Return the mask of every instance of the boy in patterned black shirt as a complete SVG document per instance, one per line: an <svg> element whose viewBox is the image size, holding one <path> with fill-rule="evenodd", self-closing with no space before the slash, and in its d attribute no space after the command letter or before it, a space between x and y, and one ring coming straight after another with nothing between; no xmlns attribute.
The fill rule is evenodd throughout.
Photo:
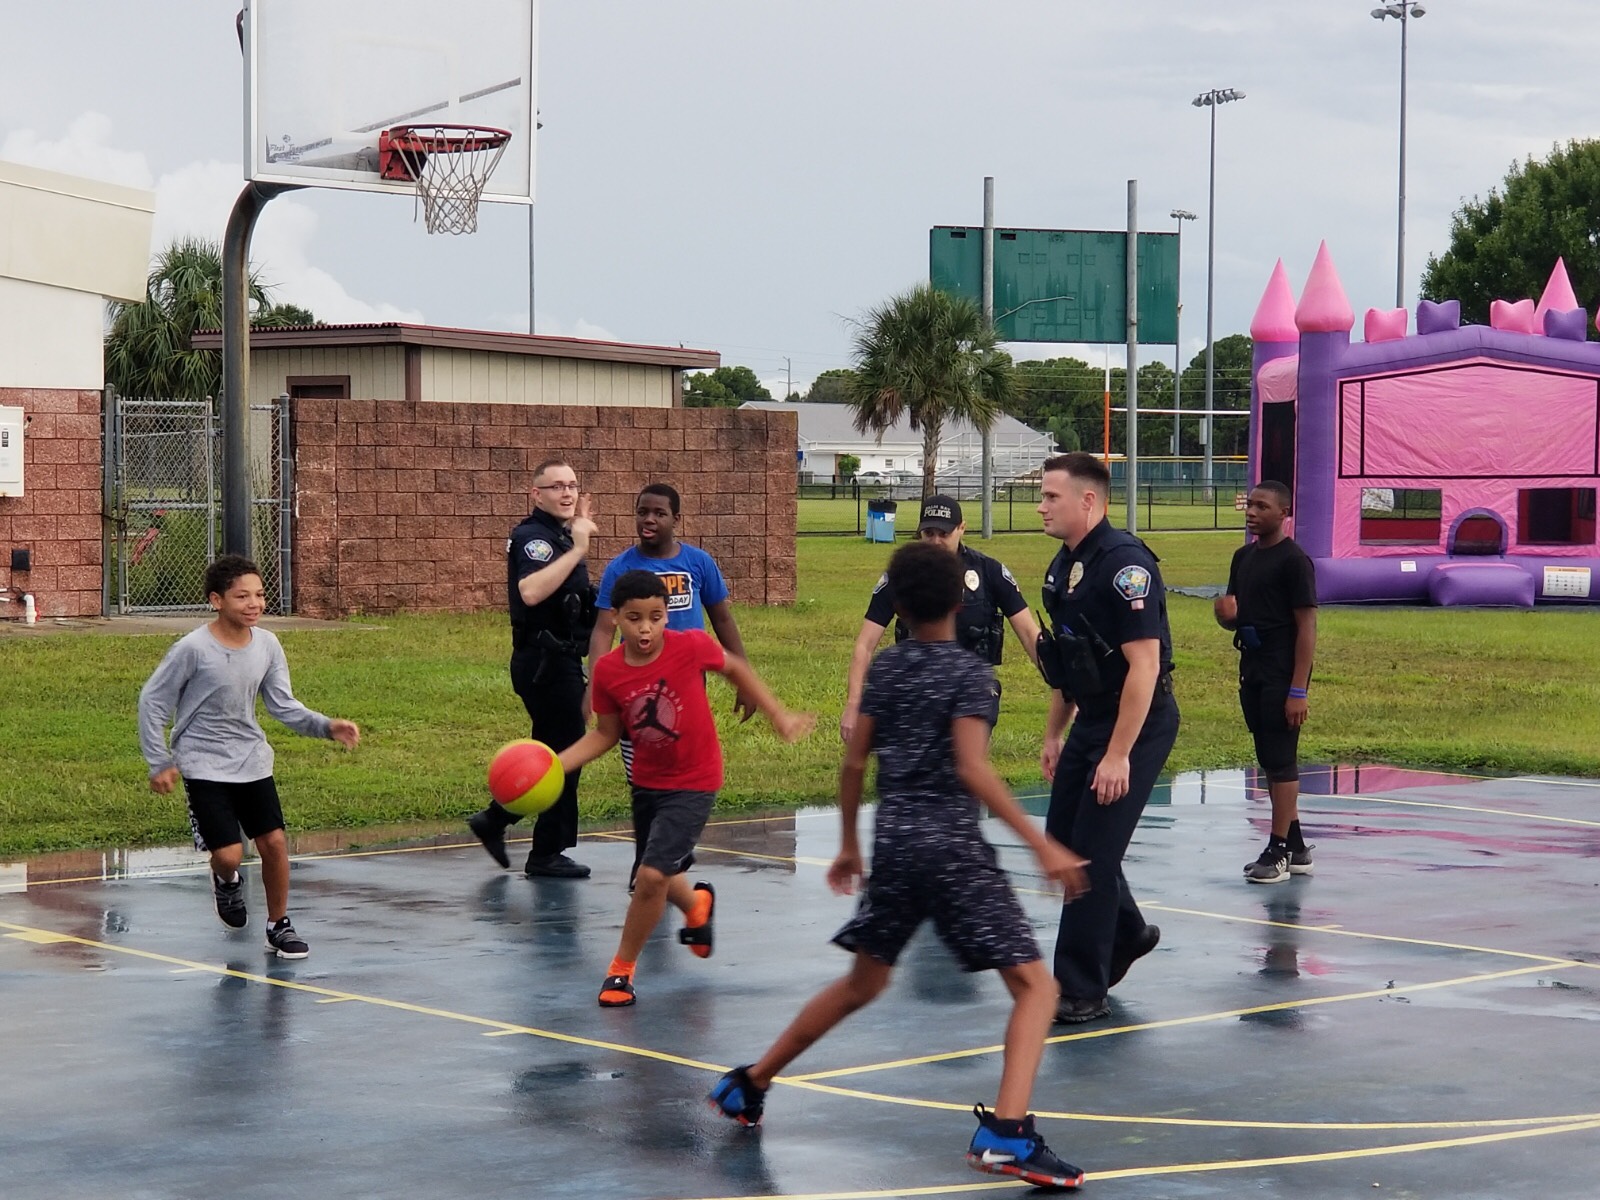
<svg viewBox="0 0 1600 1200"><path fill-rule="evenodd" d="M1059 992L994 850L981 835L979 802L1033 848L1044 874L1073 896L1084 889L1083 862L1031 823L988 761L988 742L996 711L993 669L955 642L954 623L963 588L961 562L939 546L914 542L895 553L887 573L900 617L912 627L913 637L884 651L873 664L840 775L841 848L828 873L828 883L839 894L851 893L864 875L856 822L868 757L877 753L880 801L875 818L872 868L856 913L832 940L855 956L849 973L816 995L759 1061L724 1074L708 1096L713 1109L748 1126L760 1123L767 1089L777 1073L842 1020L875 999L888 983L895 960L921 922L931 918L940 937L967 971L998 970L1014 1000L995 1111L976 1107L979 1124L966 1158L979 1171L1017 1177L1037 1185L1077 1187L1084 1174L1051 1153L1026 1110Z"/></svg>

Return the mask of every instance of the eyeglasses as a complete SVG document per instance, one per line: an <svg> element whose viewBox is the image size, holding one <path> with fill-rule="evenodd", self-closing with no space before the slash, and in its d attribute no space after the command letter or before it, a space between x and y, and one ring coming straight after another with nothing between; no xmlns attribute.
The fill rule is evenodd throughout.
<svg viewBox="0 0 1600 1200"><path fill-rule="evenodd" d="M579 484L575 481L569 482L560 482L547 485L534 485L535 490L548 490L562 492L570 491L576 493L579 489Z"/></svg>

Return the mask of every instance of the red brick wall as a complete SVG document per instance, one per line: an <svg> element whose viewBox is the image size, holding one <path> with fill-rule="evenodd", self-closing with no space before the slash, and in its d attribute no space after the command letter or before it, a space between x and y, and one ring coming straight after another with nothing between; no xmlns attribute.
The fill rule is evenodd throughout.
<svg viewBox="0 0 1600 1200"><path fill-rule="evenodd" d="M292 411L297 512L293 545L294 610L311 617L406 610L499 610L505 606L505 541L512 528L531 510L532 469L542 458L564 454L591 495L600 532L588 560L595 580L604 562L634 541L632 507L639 487L650 481L670 482L684 497L679 535L716 557L736 602L756 604L788 604L795 599L796 466L797 424L793 414L761 411L459 404L381 400L300 400Z"/></svg>
<svg viewBox="0 0 1600 1200"><path fill-rule="evenodd" d="M0 607L0 617L21 616L20 594L33 593L40 617L99 616L102 612L102 396L99 391L0 387L0 405L24 408L24 496L0 498L0 585L8 587L15 602ZM10 571L10 550L16 546L31 551L31 571Z"/></svg>

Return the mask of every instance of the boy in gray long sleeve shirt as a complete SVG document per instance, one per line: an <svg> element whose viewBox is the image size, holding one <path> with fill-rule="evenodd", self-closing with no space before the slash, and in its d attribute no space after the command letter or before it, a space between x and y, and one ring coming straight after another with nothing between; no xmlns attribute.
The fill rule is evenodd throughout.
<svg viewBox="0 0 1600 1200"><path fill-rule="evenodd" d="M270 714L294 731L308 736L332 738L351 748L359 743L359 730L353 722L329 718L302 705L292 694L285 654L273 633L255 627L264 609L264 588L256 565L241 556L224 556L208 567L204 586L217 618L174 643L140 692L139 735L153 791L166 795L182 776L196 848L209 853L218 918L231 928L242 928L248 920L239 868L245 835L251 838L260 857L268 908L267 948L282 958L304 958L310 951L287 917L289 865L282 813L273 777L273 752L254 714L258 693ZM168 722L173 723L170 750L165 736Z"/></svg>

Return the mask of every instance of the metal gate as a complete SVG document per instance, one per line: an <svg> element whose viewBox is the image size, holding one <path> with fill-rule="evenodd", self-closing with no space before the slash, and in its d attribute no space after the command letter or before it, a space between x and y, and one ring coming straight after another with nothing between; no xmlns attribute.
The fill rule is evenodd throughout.
<svg viewBox="0 0 1600 1200"><path fill-rule="evenodd" d="M218 555L221 540L222 430L214 400L168 400L121 397L107 391L105 455L105 501L111 524L106 590L109 604L117 613L196 611L208 608L202 589L205 567ZM275 405L251 405L249 448L253 545L266 589L269 613L291 611L290 552L293 461L289 440L289 399L283 395Z"/></svg>

